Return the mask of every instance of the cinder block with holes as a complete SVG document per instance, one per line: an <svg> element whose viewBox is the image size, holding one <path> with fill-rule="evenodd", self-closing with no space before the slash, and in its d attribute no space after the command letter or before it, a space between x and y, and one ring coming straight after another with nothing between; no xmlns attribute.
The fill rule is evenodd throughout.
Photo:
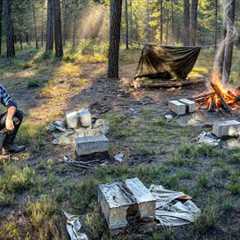
<svg viewBox="0 0 240 240"><path fill-rule="evenodd" d="M178 115L182 115L186 114L186 105L183 103L177 100L172 100L168 102L168 105L170 110Z"/></svg>
<svg viewBox="0 0 240 240"><path fill-rule="evenodd" d="M195 112L196 110L196 106L195 102L188 99L182 98L184 99L180 99L179 101L184 104L186 105L186 112L191 113Z"/></svg>
<svg viewBox="0 0 240 240"><path fill-rule="evenodd" d="M216 136L220 138L223 137L236 137L240 136L240 122L235 120L226 120L228 121L223 121L217 122L213 125L213 129L212 131Z"/></svg>

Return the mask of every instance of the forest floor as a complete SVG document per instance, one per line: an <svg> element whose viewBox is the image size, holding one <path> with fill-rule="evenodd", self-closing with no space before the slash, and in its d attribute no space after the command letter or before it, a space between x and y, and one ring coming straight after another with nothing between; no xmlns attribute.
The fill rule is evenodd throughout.
<svg viewBox="0 0 240 240"><path fill-rule="evenodd" d="M18 53L17 57L13 62L6 64L5 59L0 59L0 81L16 99L20 108L26 113L25 120L21 128L17 141L27 145L27 151L22 154L1 158L0 163L0 240L37 239L67 239L64 224L62 210L83 216L84 228L90 239L189 239L240 239L240 149L229 150L197 144L192 141L204 130L210 130L205 127L180 126L177 121L167 122L163 117L167 109L167 101L172 98L181 96L190 97L205 90L206 86L200 85L179 89L135 90L129 87L124 80L134 77L140 50L121 51L121 76L124 81L110 81L105 78L106 66L104 55L67 56L61 63L50 59L43 59L40 52L28 49ZM201 217L192 225L170 229L165 228L155 232L145 233L137 230L111 238L108 233L97 203L97 184L109 182L130 177L138 177L148 186L153 183L162 185L173 190L182 191L192 196L193 200L202 211ZM73 147L52 145L52 135L47 132L46 128L52 121L63 118L65 112L81 108L88 106L95 116L105 119L109 122L110 128L108 136L111 144L110 155L114 156L118 152L124 153L124 162L120 164L116 163L107 163L90 170L84 170L73 168L63 162L64 155L73 154ZM212 53L202 53L196 66L191 74L191 78L208 77L211 67L209 63L213 61ZM238 78L238 71L234 71L234 78Z"/></svg>

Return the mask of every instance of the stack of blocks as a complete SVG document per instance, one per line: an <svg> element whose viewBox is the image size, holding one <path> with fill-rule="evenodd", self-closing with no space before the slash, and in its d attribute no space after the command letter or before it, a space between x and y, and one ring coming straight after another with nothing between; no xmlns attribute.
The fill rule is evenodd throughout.
<svg viewBox="0 0 240 240"><path fill-rule="evenodd" d="M196 111L196 106L195 102L188 99L182 98L184 99L176 100L172 100L168 102L168 105L170 110L178 115L183 115L188 113L192 113Z"/></svg>
<svg viewBox="0 0 240 240"><path fill-rule="evenodd" d="M109 142L105 135L100 135L98 136L80 136L75 139L75 148L77 156L82 156L89 155L94 153L103 152L107 152L109 148ZM80 109L82 110L72 112L65 115L65 120L68 128L74 129L85 128L92 129L92 118L91 114L88 109Z"/></svg>
<svg viewBox="0 0 240 240"><path fill-rule="evenodd" d="M128 226L128 217L129 212L137 206L137 212L142 220L144 218L149 218L153 219L155 215L156 200L151 193L143 184L138 178L127 179L127 180L123 182L117 182L109 184L103 184L99 185L98 194L98 201L101 207L102 212L107 222L108 226L110 230L114 230Z"/></svg>

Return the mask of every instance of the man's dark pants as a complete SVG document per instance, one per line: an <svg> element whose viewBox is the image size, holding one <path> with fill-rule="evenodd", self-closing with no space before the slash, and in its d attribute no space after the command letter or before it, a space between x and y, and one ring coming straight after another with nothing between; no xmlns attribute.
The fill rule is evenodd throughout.
<svg viewBox="0 0 240 240"><path fill-rule="evenodd" d="M23 112L22 112L19 110L17 110L13 118L14 126L14 130L12 131L7 133L2 146L5 147L9 146L9 145L13 144L14 140L15 139L19 128L23 119ZM5 128L5 124L7 115L7 113L2 113L4 114L0 114L0 131L4 129Z"/></svg>

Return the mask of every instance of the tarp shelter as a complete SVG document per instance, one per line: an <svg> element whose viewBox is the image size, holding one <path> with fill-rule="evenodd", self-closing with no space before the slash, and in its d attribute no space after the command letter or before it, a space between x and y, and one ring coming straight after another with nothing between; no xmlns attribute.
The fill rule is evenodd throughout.
<svg viewBox="0 0 240 240"><path fill-rule="evenodd" d="M188 74L190 73L195 64L201 49L200 47L181 47L163 46L149 45L145 45L142 51L137 70L135 77L135 79L144 77L151 78L157 78L161 80L186 79Z"/></svg>

